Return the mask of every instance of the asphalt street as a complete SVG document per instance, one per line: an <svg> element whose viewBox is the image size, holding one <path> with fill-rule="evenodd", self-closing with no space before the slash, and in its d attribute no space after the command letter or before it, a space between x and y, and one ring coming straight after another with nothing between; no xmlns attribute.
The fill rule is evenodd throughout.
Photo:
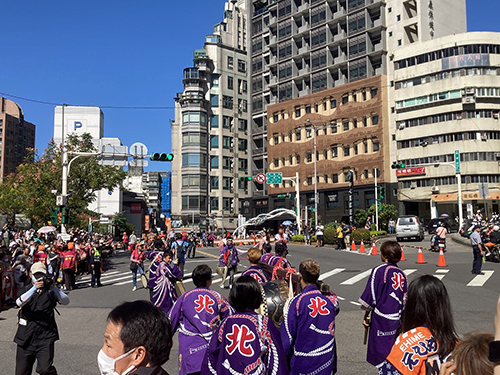
<svg viewBox="0 0 500 375"><path fill-rule="evenodd" d="M60 314L57 318L61 339L56 343L55 365L60 374L98 374L96 356L102 345L107 315L111 309L121 302L149 298L148 291L141 288L133 293L131 272L129 268L129 254L122 252L111 258L102 277L103 288L90 288L89 277L85 275L78 280L80 288L69 293L70 305L58 307ZM288 258L294 267L298 267L301 260L308 258L316 259L320 264L322 278L341 299L341 311L336 320L336 333L338 352L338 373L343 375L376 374L375 369L365 362L366 349L363 345L363 329L361 322L364 314L357 301L364 288L371 269L380 263L380 257L351 251L339 251L327 246L322 248L291 244ZM471 247L449 241L445 259L447 267L438 267L438 254L423 250L426 264L417 264L418 246L428 247L429 237L421 242L402 242L406 260L398 264L408 274L409 282L422 274L432 274L442 279L449 292L457 329L460 335L470 331L481 330L493 332L493 318L500 285L500 264L486 262L483 266L484 276L471 275L472 255ZM0 374L14 374L16 344L12 343L17 323L17 309L13 308L0 313ZM202 248L197 251L197 258L188 260L185 268L186 276L186 290L194 287L189 277L195 266L205 263L215 269L218 256L218 248ZM178 345L176 336L170 359L164 367L171 374L178 373L177 360ZM228 290L219 288L216 275L213 287L227 297ZM248 261L242 256L240 271L248 266ZM366 244L366 251L370 250L371 245ZM376 244L380 248L382 239ZM241 246L244 250L250 246Z"/></svg>

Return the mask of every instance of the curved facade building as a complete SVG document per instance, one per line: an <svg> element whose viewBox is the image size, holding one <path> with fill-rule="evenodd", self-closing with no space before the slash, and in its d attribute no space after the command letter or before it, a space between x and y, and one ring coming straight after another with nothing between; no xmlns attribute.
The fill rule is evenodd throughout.
<svg viewBox="0 0 500 375"><path fill-rule="evenodd" d="M394 70L391 83L393 94L392 108L395 139L395 149L392 155L393 160L405 164L405 168L396 170L399 187L398 193L402 212L418 214L425 219L446 213L458 217L458 186L456 174L455 153L459 152L463 208L463 215L481 209L488 216L493 212L499 212L500 189L500 33L472 32L440 38L395 50L393 56ZM479 190L486 186L490 197L483 198Z"/></svg>

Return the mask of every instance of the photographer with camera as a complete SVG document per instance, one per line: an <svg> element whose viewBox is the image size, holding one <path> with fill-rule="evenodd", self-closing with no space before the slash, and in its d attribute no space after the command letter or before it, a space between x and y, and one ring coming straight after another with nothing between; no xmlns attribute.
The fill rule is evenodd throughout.
<svg viewBox="0 0 500 375"><path fill-rule="evenodd" d="M20 308L18 314L18 328L14 340L17 345L16 362L16 375L30 375L35 361L37 361L36 372L40 374L58 374L53 364L54 352L54 342L58 340L59 336L54 314L57 303L64 305L70 304L68 296L57 288L52 277L48 275L46 266L41 261L32 265L29 274L32 282L19 291L21 295L15 302Z"/></svg>

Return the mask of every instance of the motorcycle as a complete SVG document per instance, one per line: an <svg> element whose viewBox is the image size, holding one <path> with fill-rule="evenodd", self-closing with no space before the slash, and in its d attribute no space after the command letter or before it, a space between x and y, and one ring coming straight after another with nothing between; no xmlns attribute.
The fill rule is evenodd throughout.
<svg viewBox="0 0 500 375"><path fill-rule="evenodd" d="M436 237L438 236L433 236L431 243L431 251L436 252L443 250L443 252L446 252L446 238Z"/></svg>

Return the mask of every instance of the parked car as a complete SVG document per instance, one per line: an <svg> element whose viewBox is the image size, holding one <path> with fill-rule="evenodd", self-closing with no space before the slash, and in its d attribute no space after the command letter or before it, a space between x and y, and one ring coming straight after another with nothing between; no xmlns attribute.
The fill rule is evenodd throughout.
<svg viewBox="0 0 500 375"><path fill-rule="evenodd" d="M404 239L416 238L418 241L422 241L425 235L424 232L424 226L417 216L413 215L407 215L398 217L396 224L396 239L398 242Z"/></svg>
<svg viewBox="0 0 500 375"><path fill-rule="evenodd" d="M448 233L457 232L458 232L459 228L459 226L457 222L449 217L439 217L430 220L426 228L429 234L433 233L443 222L448 232Z"/></svg>

